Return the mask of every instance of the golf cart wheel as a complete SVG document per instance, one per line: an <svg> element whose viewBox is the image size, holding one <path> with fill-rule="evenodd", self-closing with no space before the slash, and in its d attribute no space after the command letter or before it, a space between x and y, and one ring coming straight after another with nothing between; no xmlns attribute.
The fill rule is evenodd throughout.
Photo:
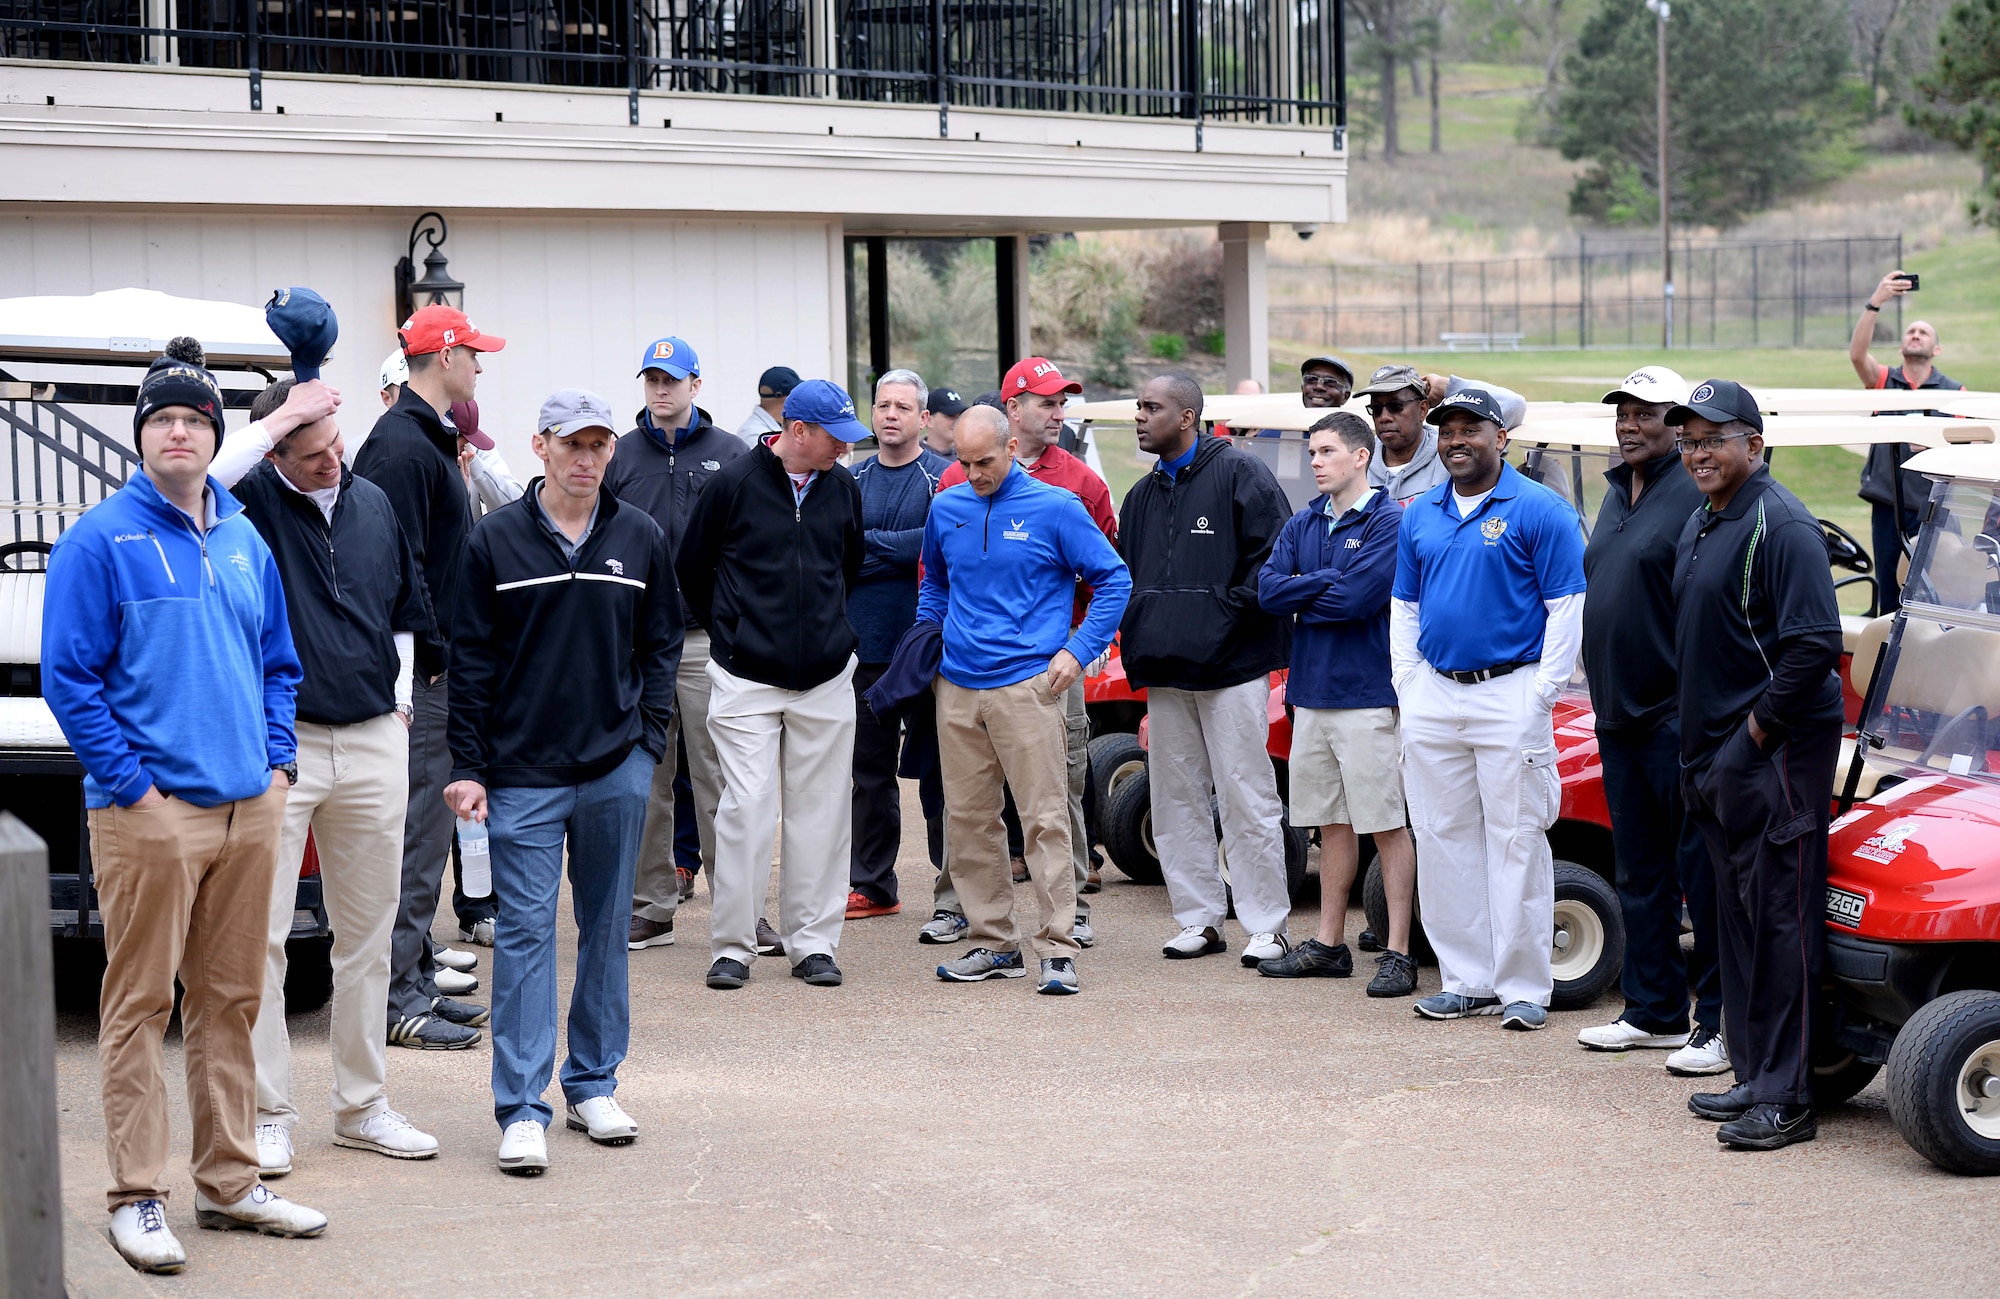
<svg viewBox="0 0 2000 1299"><path fill-rule="evenodd" d="M1368 863L1363 873L1362 904L1368 926L1385 949L1390 931L1386 889L1380 856L1376 855ZM1410 956L1420 964L1434 963L1435 955L1427 940L1423 927L1418 899L1413 894L1410 930Z"/></svg>
<svg viewBox="0 0 2000 1299"><path fill-rule="evenodd" d="M2000 1174L2000 991L1968 990L1948 994L1926 1004L1901 1029L1889 1054L1887 1092L1891 1117L1910 1146L1941 1169L1967 1175Z"/></svg>
<svg viewBox="0 0 2000 1299"><path fill-rule="evenodd" d="M1115 865L1134 882L1155 885L1164 882L1153 838L1148 772L1143 768L1125 779L1111 798L1100 806L1104 845Z"/></svg>
<svg viewBox="0 0 2000 1299"><path fill-rule="evenodd" d="M1625 944L1625 928L1616 893L1609 882L1592 870L1566 861L1554 862L1555 882L1554 921L1551 959L1554 982L1550 1008L1556 1010L1580 1010L1596 1002L1620 977Z"/></svg>
<svg viewBox="0 0 2000 1299"><path fill-rule="evenodd" d="M1098 736L1089 742L1089 777L1095 786L1095 803L1100 810L1108 807L1111 796L1129 777L1146 771L1147 753L1134 733L1117 732Z"/></svg>

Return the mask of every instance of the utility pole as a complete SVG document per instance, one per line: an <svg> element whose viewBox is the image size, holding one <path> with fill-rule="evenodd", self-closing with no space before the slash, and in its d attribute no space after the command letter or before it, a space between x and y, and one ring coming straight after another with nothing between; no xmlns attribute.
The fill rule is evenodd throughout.
<svg viewBox="0 0 2000 1299"><path fill-rule="evenodd" d="M1667 26L1670 14L1670 0L1645 0L1645 7L1657 15L1657 108L1656 112L1659 213L1662 256L1663 312L1663 348L1670 351L1673 343L1673 322L1675 290L1672 268L1671 227L1669 192L1669 137L1667 59Z"/></svg>

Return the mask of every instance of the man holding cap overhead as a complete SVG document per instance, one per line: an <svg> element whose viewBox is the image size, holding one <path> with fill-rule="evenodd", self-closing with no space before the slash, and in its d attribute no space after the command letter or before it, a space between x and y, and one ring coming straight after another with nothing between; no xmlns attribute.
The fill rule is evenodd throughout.
<svg viewBox="0 0 2000 1299"><path fill-rule="evenodd" d="M1405 780L1417 840L1419 909L1439 963L1444 991L1416 1002L1416 1013L1435 1020L1500 1014L1504 1028L1542 1029L1552 989L1553 863L1546 835L1561 805L1552 724L1552 707L1573 673L1585 585L1579 520L1574 507L1503 462L1506 437L1500 403L1483 389L1470 388L1444 399L1428 418L1438 426L1437 450L1451 480L1408 504L1402 523L1391 610L1391 662L1402 715Z"/></svg>
<svg viewBox="0 0 2000 1299"><path fill-rule="evenodd" d="M849 881L856 700L851 685L858 639L845 610L864 558L862 496L852 474L838 461L866 433L845 390L826 380L809 380L796 387L785 402L785 428L723 467L697 501L675 561L687 608L711 637L709 725L724 785L716 818L709 988L743 987L756 954L756 925L768 889L775 826L782 802L785 850L780 895L780 936L794 976L814 986L839 986L843 977L834 960L843 926Z"/></svg>
<svg viewBox="0 0 2000 1299"><path fill-rule="evenodd" d="M594 393L566 388L543 402L532 444L547 470L520 499L482 518L466 547L457 625L452 645L451 782L445 795L457 815L489 826L493 878L504 921L495 935L492 1079L502 1172L535 1176L549 1165L544 1132L553 1112L541 1096L555 1067L558 899L566 856L579 938L562 1079L568 1126L602 1145L629 1145L639 1130L613 1096L630 1035L626 935L636 856L654 769L666 755L682 626L665 534L645 513L600 490L605 468L617 447L610 405Z"/></svg>
<svg viewBox="0 0 2000 1299"><path fill-rule="evenodd" d="M1343 361L1330 355L1308 358L1301 366L1302 404L1308 408L1337 408L1345 405L1352 393L1354 380L1351 368Z"/></svg>
<svg viewBox="0 0 2000 1299"><path fill-rule="evenodd" d="M785 399L802 382L796 371L787 366L773 366L765 370L758 380L758 403L735 432L746 448L779 431L783 428L782 417Z"/></svg>
<svg viewBox="0 0 2000 1299"><path fill-rule="evenodd" d="M501 350L506 340L484 334L457 309L435 304L420 308L399 331L410 375L395 404L380 417L353 460L354 473L383 489L423 572L438 632L417 642L409 737L409 796L404 831L400 907L392 937L388 1016L390 1044L422 1049L461 1049L477 1043L486 1008L440 997L430 935L455 822L441 795L452 768L446 733L448 711L447 658L453 633L460 558L473 521L470 495L458 461L458 436L445 419L452 403L474 399L481 354Z"/></svg>
<svg viewBox="0 0 2000 1299"><path fill-rule="evenodd" d="M1626 1005L1617 1020L1580 1031L1580 1044L1596 1050L1669 1049L1668 1070L1703 1075L1726 1069L1715 939L1713 875L1699 833L1684 812L1680 791L1680 747L1672 587L1675 549L1684 523L1704 499L1683 465L1665 415L1688 396L1685 380L1665 367L1643 367L1603 398L1617 409L1615 426L1622 462L1606 473L1608 488L1583 559L1589 587L1584 607L1582 653L1592 700L1612 832L1618 894L1627 934L1621 983ZM1696 937L1692 962L1683 956L1679 929L1684 898ZM1698 1002L1689 1035L1689 982Z"/></svg>
<svg viewBox="0 0 2000 1299"><path fill-rule="evenodd" d="M697 497L716 472L747 452L741 441L715 426L707 412L693 403L701 387L700 362L693 348L682 339L670 335L646 345L638 375L644 384L645 402L636 427L620 436L619 453L605 473L605 490L649 515L666 534L670 554L677 554ZM654 775L637 872L628 941L633 950L672 944L681 889L673 847L678 828L674 790L677 743L685 742L701 856L712 871L716 852L714 819L721 792L716 752L708 733L710 637L684 602L680 605L684 638L665 758Z"/></svg>
<svg viewBox="0 0 2000 1299"><path fill-rule="evenodd" d="M1843 718L1837 667L1842 648L1839 615L1821 527L1810 510L1774 479L1763 461L1763 421L1753 397L1736 383L1717 379L1700 384L1665 419L1679 430L1678 450L1706 503L1682 525L1673 579L1681 762L1688 812L1706 841L1715 871L1724 1031L1737 1083L1726 1092L1691 1096L1693 1113L1722 1123L1717 1139L1736 1148L1770 1150L1815 1137L1811 1066L1813 1002L1821 979L1830 805Z"/></svg>

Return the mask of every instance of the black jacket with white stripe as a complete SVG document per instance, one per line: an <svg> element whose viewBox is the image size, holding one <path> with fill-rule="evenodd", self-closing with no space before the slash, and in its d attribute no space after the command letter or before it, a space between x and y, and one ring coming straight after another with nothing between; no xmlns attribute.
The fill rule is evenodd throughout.
<svg viewBox="0 0 2000 1299"><path fill-rule="evenodd" d="M592 781L619 767L637 743L656 761L664 758L683 638L680 599L663 530L641 509L622 505L610 492L600 492L595 525L573 557L567 556L538 500L542 479L536 478L521 498L481 518L465 548L451 649L449 739L455 780L476 780L490 787L561 787Z"/></svg>

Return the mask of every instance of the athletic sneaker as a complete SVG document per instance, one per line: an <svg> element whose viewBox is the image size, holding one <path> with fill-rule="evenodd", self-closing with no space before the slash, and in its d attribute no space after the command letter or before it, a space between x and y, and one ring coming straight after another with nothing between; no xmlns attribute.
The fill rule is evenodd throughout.
<svg viewBox="0 0 2000 1299"><path fill-rule="evenodd" d="M1773 1103L1760 1103L1750 1107L1742 1117L1725 1123L1717 1129L1717 1141L1736 1149L1768 1151L1796 1143L1814 1140L1816 1136L1815 1112L1808 1106L1784 1105Z"/></svg>
<svg viewBox="0 0 2000 1299"><path fill-rule="evenodd" d="M1026 970L1023 958L1018 951L997 952L984 948L974 948L958 959L937 966L937 978L950 982L973 982L996 978L1020 978L1025 976Z"/></svg>
<svg viewBox="0 0 2000 1299"><path fill-rule="evenodd" d="M468 973L477 967L478 959L475 954L443 946L435 946L433 952L433 960L438 966L464 973Z"/></svg>
<svg viewBox="0 0 2000 1299"><path fill-rule="evenodd" d="M1246 942L1240 958L1241 964L1247 968L1256 968L1261 961L1279 959L1291 949L1286 935L1275 933L1260 933L1251 936Z"/></svg>
<svg viewBox="0 0 2000 1299"><path fill-rule="evenodd" d="M173 1274L182 1271L186 1261L184 1249L166 1223L164 1202L158 1199L146 1199L121 1206L110 1214L109 1237L117 1252L134 1268L141 1272L156 1274Z"/></svg>
<svg viewBox="0 0 2000 1299"><path fill-rule="evenodd" d="M1379 952L1387 950L1371 928L1364 928L1356 940L1356 947L1363 952Z"/></svg>
<svg viewBox="0 0 2000 1299"><path fill-rule="evenodd" d="M427 1013L400 1019L389 1026L387 1040L389 1045L426 1050L454 1050L471 1048L481 1040L482 1035L476 1028L452 1023L436 1014Z"/></svg>
<svg viewBox="0 0 2000 1299"><path fill-rule="evenodd" d="M1072 958L1047 958L1040 961L1040 976L1038 992L1047 995L1069 995L1079 992L1078 979Z"/></svg>
<svg viewBox="0 0 2000 1299"><path fill-rule="evenodd" d="M503 1173L518 1176L539 1176L547 1170L549 1163L544 1129L542 1124L532 1119L523 1119L510 1124L505 1130L498 1149L498 1166Z"/></svg>
<svg viewBox="0 0 2000 1299"><path fill-rule="evenodd" d="M1653 1033L1621 1018L1604 1025L1587 1027L1578 1033L1578 1042L1587 1049L1602 1051L1624 1051L1636 1049L1654 1049L1673 1050L1686 1046L1689 1040L1688 1032L1670 1033Z"/></svg>
<svg viewBox="0 0 2000 1299"><path fill-rule="evenodd" d="M1753 1106L1747 1084L1739 1082L1720 1093L1695 1093L1688 1098L1688 1109L1697 1117L1723 1124L1744 1117Z"/></svg>
<svg viewBox="0 0 2000 1299"><path fill-rule="evenodd" d="M1367 986L1366 992L1369 997L1386 998L1414 995L1417 985L1417 965L1408 954L1385 949L1377 958L1378 972Z"/></svg>
<svg viewBox="0 0 2000 1299"><path fill-rule="evenodd" d="M755 953L760 956L785 956L783 941L767 920L760 916L757 921L755 933Z"/></svg>
<svg viewBox="0 0 2000 1299"><path fill-rule="evenodd" d="M654 921L635 915L631 919L628 934L628 950L633 951L673 945L676 940L672 916L664 921Z"/></svg>
<svg viewBox="0 0 2000 1299"><path fill-rule="evenodd" d="M1440 992L1415 1002L1413 1008L1419 1016L1435 1020L1447 1020L1479 1016L1495 1016L1501 1014L1501 1005L1497 996L1480 997L1476 998L1453 992Z"/></svg>
<svg viewBox="0 0 2000 1299"><path fill-rule="evenodd" d="M868 918L898 914L902 910L900 902L882 903L877 902L858 890L851 890L847 899L844 919Z"/></svg>
<svg viewBox="0 0 2000 1299"><path fill-rule="evenodd" d="M919 931L918 940L920 944L939 945L954 943L964 938L969 930L969 923L963 915L939 909Z"/></svg>
<svg viewBox="0 0 2000 1299"><path fill-rule="evenodd" d="M676 866L676 871L678 898L680 902L690 901L694 895L696 872L683 867Z"/></svg>
<svg viewBox="0 0 2000 1299"><path fill-rule="evenodd" d="M810 986L835 987L842 986L843 975L830 955L819 953L806 955L791 971L792 977L800 979Z"/></svg>
<svg viewBox="0 0 2000 1299"><path fill-rule="evenodd" d="M1073 936L1081 948L1088 948L1093 947L1096 941L1095 933L1086 915L1079 914L1074 917L1073 924Z"/></svg>
<svg viewBox="0 0 2000 1299"><path fill-rule="evenodd" d="M419 1130L397 1111L384 1109L355 1124L344 1126L336 1121L333 1138L335 1146L364 1150L397 1159L422 1160L434 1158L439 1152L439 1143L435 1137Z"/></svg>
<svg viewBox="0 0 2000 1299"><path fill-rule="evenodd" d="M277 1195L259 1182L241 1199L228 1205L213 1201L197 1187L195 1194L196 1220L200 1227L212 1230L247 1230L271 1236L290 1238L309 1238L321 1235L329 1224L325 1215Z"/></svg>
<svg viewBox="0 0 2000 1299"><path fill-rule="evenodd" d="M1533 1031L1547 1026L1547 1010L1535 1003L1518 1001L1505 1006L1502 1018L1502 1028L1519 1031Z"/></svg>
<svg viewBox="0 0 2000 1299"><path fill-rule="evenodd" d="M1720 1032L1698 1025L1684 1047L1671 1053L1664 1062L1667 1072L1680 1076L1706 1076L1728 1072L1731 1065L1725 1041Z"/></svg>
<svg viewBox="0 0 2000 1299"><path fill-rule="evenodd" d="M439 992L447 996L459 996L469 994L478 990L480 982L476 977L448 967L440 966L434 972L434 979Z"/></svg>
<svg viewBox="0 0 2000 1299"><path fill-rule="evenodd" d="M442 996L433 1001L432 1010L437 1016L456 1026L475 1028L483 1026L489 1021L489 1011L487 1007L474 1003L461 1002Z"/></svg>
<svg viewBox="0 0 2000 1299"><path fill-rule="evenodd" d="M1191 959L1227 951L1226 944L1214 927L1186 926L1163 946L1163 955L1170 959Z"/></svg>
<svg viewBox="0 0 2000 1299"><path fill-rule="evenodd" d="M585 1132L592 1142L607 1146L623 1146L633 1143L639 1134L639 1127L612 1096L590 1097L567 1107L566 1121L568 1129Z"/></svg>
<svg viewBox="0 0 2000 1299"><path fill-rule="evenodd" d="M740 989L747 982L749 971L743 963L730 958L716 958L706 974L706 986L718 990L729 990Z"/></svg>
<svg viewBox="0 0 2000 1299"><path fill-rule="evenodd" d="M476 922L469 928L461 925L458 935L459 941L489 948L494 947L494 934L495 922L491 919L483 919Z"/></svg>
<svg viewBox="0 0 2000 1299"><path fill-rule="evenodd" d="M292 1171L293 1147L288 1128L278 1123L257 1123L255 1130L255 1144L258 1156L260 1177L271 1178L282 1176Z"/></svg>
<svg viewBox="0 0 2000 1299"><path fill-rule="evenodd" d="M1345 978L1351 976L1353 969L1352 953L1346 944L1329 946L1314 938L1310 938L1278 956L1258 961L1255 966L1262 976L1277 978Z"/></svg>

